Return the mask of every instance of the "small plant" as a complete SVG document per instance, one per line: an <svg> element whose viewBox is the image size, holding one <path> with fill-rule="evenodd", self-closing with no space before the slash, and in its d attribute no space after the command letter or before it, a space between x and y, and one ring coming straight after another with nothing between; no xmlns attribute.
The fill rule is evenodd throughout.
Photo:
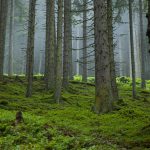
<svg viewBox="0 0 150 150"><path fill-rule="evenodd" d="M117 81L121 83L130 83L131 81L131 79L127 77L122 76L122 77L117 78Z"/></svg>

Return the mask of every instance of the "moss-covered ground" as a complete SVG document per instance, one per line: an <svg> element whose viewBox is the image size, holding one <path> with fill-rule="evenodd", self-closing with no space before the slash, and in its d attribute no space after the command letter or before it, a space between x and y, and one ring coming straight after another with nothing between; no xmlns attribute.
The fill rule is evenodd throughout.
<svg viewBox="0 0 150 150"><path fill-rule="evenodd" d="M35 77L34 85L33 89L34 89L32 98L24 98L26 84L23 77L9 78L5 78L4 82L0 82L0 150L52 150L124 150L128 149L139 150L146 150L150 149L150 84L149 80L147 90L141 90L139 80L137 82L137 99L132 99L131 82L129 78L119 78L118 83L120 99L115 105L114 111L108 114L104 114L96 115L91 109L94 102L94 84L86 84L74 81L70 83L68 91L63 92L63 103L58 105L54 103L52 93L44 91L44 83L39 77ZM16 113L20 109L23 113L24 121L20 124L14 125L15 117ZM89 81L93 82L93 78Z"/></svg>

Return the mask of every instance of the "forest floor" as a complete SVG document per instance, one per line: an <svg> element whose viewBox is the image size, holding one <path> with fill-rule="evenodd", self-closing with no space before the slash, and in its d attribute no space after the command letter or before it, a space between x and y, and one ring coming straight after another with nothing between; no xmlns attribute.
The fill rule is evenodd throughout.
<svg viewBox="0 0 150 150"><path fill-rule="evenodd" d="M0 83L0 150L45 150L43 149L52 150L126 150L130 149L137 150L146 150L150 149L150 81L148 81L148 86L147 90L141 90L139 81L137 81L137 99L132 99L131 82L129 78L122 78L118 79L118 83L120 96L120 100L115 103L115 110L111 113L98 115L92 112L91 108L94 103L94 85L90 84L80 83L75 81L71 82L69 89L63 93L63 103L59 105L54 103L52 93L44 91L44 82L36 76L35 78L32 98L24 98L26 85L24 77L8 78L6 76L4 82ZM21 124L14 125L15 117L18 110L22 110L24 120Z"/></svg>

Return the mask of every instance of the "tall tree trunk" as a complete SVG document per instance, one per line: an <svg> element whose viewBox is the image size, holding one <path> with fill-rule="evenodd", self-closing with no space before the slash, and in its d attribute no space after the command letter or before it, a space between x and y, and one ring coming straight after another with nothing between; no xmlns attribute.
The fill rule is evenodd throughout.
<svg viewBox="0 0 150 150"><path fill-rule="evenodd" d="M73 62L72 49L72 20L70 19L70 33L69 31L70 35L70 45L69 58L69 79L72 80L73 80ZM71 18L72 15L70 15L70 18Z"/></svg>
<svg viewBox="0 0 150 150"><path fill-rule="evenodd" d="M50 10L50 5L49 1L46 0L46 35L45 40L46 38L45 43L45 67L44 76L46 84L46 88L48 88L47 81L48 83L48 64L49 56L48 58L49 51L49 47L50 35L49 37L50 33L49 23L50 25L49 21L50 23L50 12L49 14Z"/></svg>
<svg viewBox="0 0 150 150"><path fill-rule="evenodd" d="M41 52L40 51L39 58L39 63L38 74L41 74L42 62L42 57L43 53Z"/></svg>
<svg viewBox="0 0 150 150"><path fill-rule="evenodd" d="M140 41L141 45L140 43L141 55L141 88L146 88L145 73L145 61L144 63L145 59L145 52L144 43L144 39L143 24L143 6L142 8L143 4L142 6L142 0L139 0L139 9L140 23Z"/></svg>
<svg viewBox="0 0 150 150"><path fill-rule="evenodd" d="M111 78L111 82L112 92L114 100L118 100L118 91L116 81L116 74L115 67L114 54L113 39L113 26L112 22L113 22L112 5L112 0L107 0L107 8L108 6L107 10L108 9L107 13L108 21L108 39L110 54L110 68Z"/></svg>
<svg viewBox="0 0 150 150"><path fill-rule="evenodd" d="M129 0L128 3L129 1L129 21L130 35L130 40L131 54L131 59L132 73L132 94L133 98L136 98L136 82L135 67L135 62L134 51L134 47L133 32L133 26L132 11L132 6L133 0Z"/></svg>
<svg viewBox="0 0 150 150"><path fill-rule="evenodd" d="M56 61L56 78L55 89L54 98L57 103L60 103L61 94L62 84L62 30L63 14L63 0L58 0L58 14L57 29L57 46Z"/></svg>
<svg viewBox="0 0 150 150"><path fill-rule="evenodd" d="M77 27L76 33L77 31L76 44L76 50L77 48L76 53L76 75L79 76L80 74L80 49L79 51L80 47L80 40L78 39L80 36L79 27Z"/></svg>
<svg viewBox="0 0 150 150"><path fill-rule="evenodd" d="M95 25L94 30L95 28L95 80L96 90L95 109L96 113L104 113L108 112L112 110L112 103L113 101L111 88L111 84L110 65L110 58L108 42L108 35L107 16L107 0L94 0L94 9L95 17L94 15L95 21Z"/></svg>
<svg viewBox="0 0 150 150"><path fill-rule="evenodd" d="M83 82L87 82L87 0L83 0L83 69L82 80Z"/></svg>
<svg viewBox="0 0 150 150"><path fill-rule="evenodd" d="M22 62L21 73L22 75L27 73L26 72L26 70L25 72L26 68L26 56L24 56L24 51L22 51Z"/></svg>
<svg viewBox="0 0 150 150"><path fill-rule="evenodd" d="M56 65L57 61L57 31L56 26L57 28L56 23L55 17L56 19L55 15L56 16L54 11L54 74L56 77L56 67L57 63ZM54 79L56 80L56 78ZM55 81L55 82L56 82L57 81Z"/></svg>
<svg viewBox="0 0 150 150"><path fill-rule="evenodd" d="M54 25L55 17L54 13L55 9L54 11L55 5L54 0L49 0L50 2L50 13L49 11L50 15L50 23L49 25L50 29L50 33L49 37L50 35L50 40L49 42L50 46L49 53L48 68L49 69L48 72L48 89L53 90L54 90L54 85L55 87L54 81L55 77L54 76L54 58L55 42L55 38L54 40L55 36L55 32Z"/></svg>
<svg viewBox="0 0 150 150"><path fill-rule="evenodd" d="M72 48L72 0L70 0L69 7L69 34L68 32L69 36L69 42L68 40L69 44L69 48L70 46L69 51L69 79L72 80L73 80L73 63Z"/></svg>
<svg viewBox="0 0 150 150"><path fill-rule="evenodd" d="M46 4L47 6L46 16L47 15L46 21L47 19L46 28L46 58L45 62L46 64L46 68L44 69L48 70L46 72L46 89L49 90L54 90L54 55L55 43L54 36L55 38L54 27L54 0L47 0Z"/></svg>
<svg viewBox="0 0 150 150"><path fill-rule="evenodd" d="M14 28L13 30L14 26L14 0L10 0L10 23L9 30L10 28L9 39L9 51L8 66L8 76L12 76L13 74L13 34Z"/></svg>
<svg viewBox="0 0 150 150"><path fill-rule="evenodd" d="M147 31L147 35L149 39L149 44L150 42L150 0L148 0L148 11L147 15L148 23Z"/></svg>
<svg viewBox="0 0 150 150"><path fill-rule="evenodd" d="M7 19L8 4L8 0L0 0L0 81L4 80L3 79L4 62L4 58L5 44L6 29Z"/></svg>
<svg viewBox="0 0 150 150"><path fill-rule="evenodd" d="M27 55L26 68L27 82L27 86L26 97L31 97L32 95L32 88L33 78L33 74L34 58L34 43L35 27L35 14L36 0L30 0L29 3L29 14L28 29L28 35L27 50Z"/></svg>
<svg viewBox="0 0 150 150"><path fill-rule="evenodd" d="M71 16L70 18L71 10L71 0L64 0L64 46L63 61L63 88L67 88L69 84L69 75L70 63L69 59L70 60L69 56L71 56L70 52L71 50L71 40L72 42L70 35L71 35L70 31L71 33L70 27L71 29L70 25L71 27Z"/></svg>

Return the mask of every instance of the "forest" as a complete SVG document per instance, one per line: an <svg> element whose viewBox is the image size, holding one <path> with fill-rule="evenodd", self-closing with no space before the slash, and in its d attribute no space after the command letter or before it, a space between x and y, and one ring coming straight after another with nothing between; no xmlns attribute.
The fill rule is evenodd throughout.
<svg viewBox="0 0 150 150"><path fill-rule="evenodd" d="M0 0L0 150L150 150L150 0Z"/></svg>

